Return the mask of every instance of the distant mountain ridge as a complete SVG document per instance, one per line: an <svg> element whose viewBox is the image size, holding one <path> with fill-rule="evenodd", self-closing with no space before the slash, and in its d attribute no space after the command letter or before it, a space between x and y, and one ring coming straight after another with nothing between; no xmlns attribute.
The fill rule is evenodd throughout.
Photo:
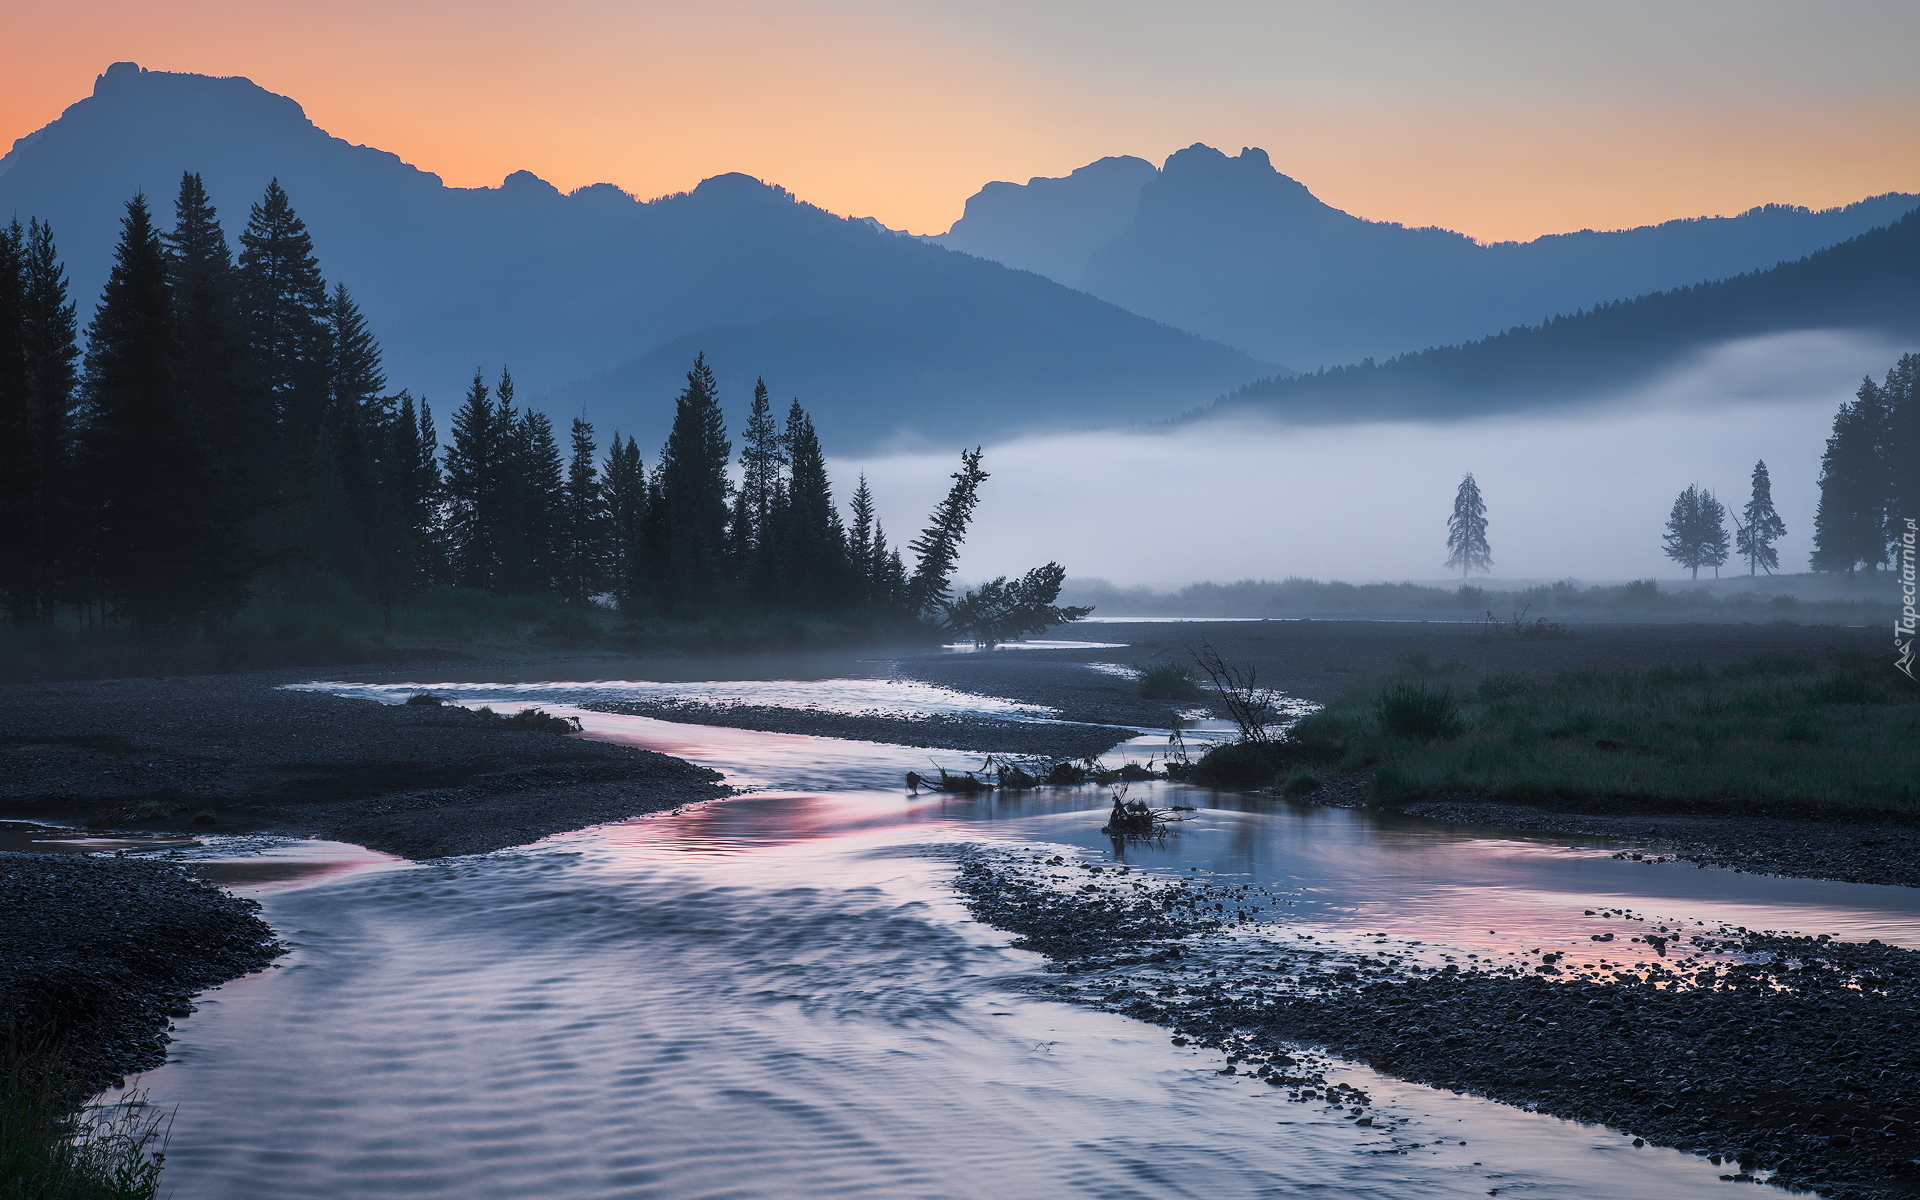
<svg viewBox="0 0 1920 1200"><path fill-rule="evenodd" d="M1199 144L1171 155L1161 170L1138 158L1106 158L1061 178L990 184L969 200L964 216L936 243L1042 274L1131 310L1301 370L1462 342L1600 304L1772 267L1885 225L1920 206L1920 196L1891 193L1825 212L1772 204L1732 217L1692 218L1615 232L1584 231L1485 246L1452 231L1368 221L1327 205L1302 184L1275 170L1265 151L1247 147L1236 157Z"/></svg>
<svg viewBox="0 0 1920 1200"><path fill-rule="evenodd" d="M385 348L389 377L447 409L475 370L512 366L522 394L565 416L586 409L597 424L657 439L693 353L706 349L731 406L741 407L757 373L781 396L801 396L837 454L903 440L953 444L1023 431L1161 419L1274 370L1276 366L1036 277L825 212L746 175L715 176L691 191L644 203L605 183L565 194L524 170L494 188L458 189L384 151L353 145L314 126L296 102L241 79L152 71L121 62L100 76L94 92L0 158L0 216L51 220L84 313L100 295L126 198L144 190L165 224L182 171L202 173L231 241L270 179L278 176L311 231L325 272L354 292Z"/></svg>
<svg viewBox="0 0 1920 1200"><path fill-rule="evenodd" d="M1251 411L1298 421L1336 421L1473 415L1574 403L1641 382L1675 365L1686 353L1718 343L1791 331L1833 330L1875 332L1920 347L1920 212L1912 212L1889 225L1771 269L1618 302L1462 345L1429 349L1376 364L1371 361L1301 376L1267 380L1238 389L1196 417Z"/></svg>

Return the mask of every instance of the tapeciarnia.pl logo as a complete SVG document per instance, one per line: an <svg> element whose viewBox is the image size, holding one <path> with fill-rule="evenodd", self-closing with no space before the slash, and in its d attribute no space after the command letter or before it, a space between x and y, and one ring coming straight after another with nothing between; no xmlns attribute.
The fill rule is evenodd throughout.
<svg viewBox="0 0 1920 1200"><path fill-rule="evenodd" d="M1904 518L1904 529L1901 535L1899 556L1902 609L1894 624L1896 667L1914 680L1916 624L1916 542L1917 524L1916 518Z"/></svg>

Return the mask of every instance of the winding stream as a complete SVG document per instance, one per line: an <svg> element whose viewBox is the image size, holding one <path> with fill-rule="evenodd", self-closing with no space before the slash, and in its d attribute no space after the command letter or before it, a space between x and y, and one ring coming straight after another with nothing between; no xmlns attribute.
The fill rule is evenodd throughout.
<svg viewBox="0 0 1920 1200"><path fill-rule="evenodd" d="M1772 878L1625 858L1600 841L1508 835L1163 784L1136 785L1130 796L1199 810L1164 842L1120 848L1101 834L1107 794L1094 787L963 798L905 794L896 783L906 769L978 766L980 756L600 714L570 707L595 689L665 686L498 679L315 685L389 701L458 685L461 704L530 702L583 717L587 735L646 746L722 769L749 794L489 854L414 865L341 845L216 838L178 854L264 905L264 915L294 948L277 968L211 991L179 1026L170 1063L135 1083L176 1112L165 1182L192 1200L328 1197L538 1198L959 1197L1547 1197L1648 1200L1732 1189L1706 1161L1587 1127L1342 1066L1337 1077L1369 1091L1393 1128L1363 1128L1219 1070L1218 1054L1170 1045L1166 1029L1031 996L1009 985L1042 961L970 919L948 888L946 846L971 840L1047 846L1142 869L1260 883L1276 897L1250 931L1427 962L1563 951L1569 966L1619 967L1641 949L1631 936L1656 922L1721 923L1916 944L1915 890ZM841 681L803 677L680 688L677 693L772 703L1045 716L1044 710L870 678ZM1115 752L1145 758L1159 743L1146 735Z"/></svg>

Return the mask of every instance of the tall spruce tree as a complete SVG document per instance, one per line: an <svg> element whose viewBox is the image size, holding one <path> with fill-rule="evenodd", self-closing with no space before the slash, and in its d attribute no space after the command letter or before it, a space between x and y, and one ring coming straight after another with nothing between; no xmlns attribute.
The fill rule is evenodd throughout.
<svg viewBox="0 0 1920 1200"><path fill-rule="evenodd" d="M1444 567L1460 569L1465 580L1474 571L1489 572L1493 562L1486 534L1488 524L1485 505L1473 475L1468 472L1457 488L1453 511L1449 519L1447 544L1450 555Z"/></svg>
<svg viewBox="0 0 1920 1200"><path fill-rule="evenodd" d="M454 414L451 429L452 443L447 451L445 466L446 524L451 581L460 588L493 589L499 574L500 548L498 544L501 461L505 448L499 445L500 429L490 391L478 370L460 408Z"/></svg>
<svg viewBox="0 0 1920 1200"><path fill-rule="evenodd" d="M32 456L25 344L25 270L26 232L16 220L0 228L0 602L13 624L31 624L38 618L38 587L34 577Z"/></svg>
<svg viewBox="0 0 1920 1200"><path fill-rule="evenodd" d="M73 471L73 423L79 359L76 315L50 226L34 219L28 225L23 252L23 294L21 340L24 361L32 502L30 535L32 588L38 599L38 622L50 625L61 603L78 599L77 492Z"/></svg>
<svg viewBox="0 0 1920 1200"><path fill-rule="evenodd" d="M410 598L426 588L445 581L447 570L441 515L443 484L438 461L438 439L429 405L423 400L417 405L409 392L403 390L397 398L397 412L391 433L392 457L388 466L397 517L396 534L399 542L396 567L400 596Z"/></svg>
<svg viewBox="0 0 1920 1200"><path fill-rule="evenodd" d="M767 591L767 581L756 578L766 567L760 549L782 481L785 457L782 439L772 411L767 387L763 378L756 381L749 417L745 425L740 458L741 484L735 499L731 531L732 549L742 577L756 596Z"/></svg>
<svg viewBox="0 0 1920 1200"><path fill-rule="evenodd" d="M1888 485L1886 534L1890 548L1899 541L1908 519L1920 519L1920 354L1906 354L1901 357L1885 378L1881 388L1884 405L1885 460Z"/></svg>
<svg viewBox="0 0 1920 1200"><path fill-rule="evenodd" d="M1681 566L1689 569L1696 580L1701 567L1712 567L1716 570L1727 561L1729 544L1725 526L1725 508L1710 492L1691 484L1677 498L1671 510L1663 540L1665 553Z"/></svg>
<svg viewBox="0 0 1920 1200"><path fill-rule="evenodd" d="M271 399L290 452L312 448L329 409L329 378L332 350L328 296L309 234L277 179L270 183L261 202L252 207L239 258L239 296L248 370L255 384Z"/></svg>
<svg viewBox="0 0 1920 1200"><path fill-rule="evenodd" d="M86 534L99 597L140 636L153 640L180 637L196 622L214 622L243 605L252 564L237 525L221 508L220 474L205 437L205 422L179 384L177 341L165 253L143 197L130 201L113 271L88 334L87 407L82 456L89 506Z"/></svg>
<svg viewBox="0 0 1920 1200"><path fill-rule="evenodd" d="M570 428L571 456L568 468L562 512L560 547L560 594L574 605L587 605L603 588L607 573L609 515L607 502L597 468L593 425L576 416Z"/></svg>
<svg viewBox="0 0 1920 1200"><path fill-rule="evenodd" d="M515 591L524 594L554 594L560 590L565 567L565 525L566 491L565 468L550 419L544 413L525 411L518 421L516 443L520 480L518 521L527 558L518 570Z"/></svg>
<svg viewBox="0 0 1920 1200"><path fill-rule="evenodd" d="M701 354L687 375L687 386L677 399L675 418L657 464L650 506L648 559L651 579L659 584L654 597L663 610L683 614L702 613L725 598L728 558L729 485L726 470L731 450L717 398L717 386Z"/></svg>
<svg viewBox="0 0 1920 1200"><path fill-rule="evenodd" d="M1775 509L1771 495L1770 475L1764 461L1758 461L1752 473L1750 498L1744 507L1736 538L1736 552L1749 563L1750 576L1756 574L1758 569L1767 569L1770 575L1779 564L1778 553L1773 544L1788 531Z"/></svg>
<svg viewBox="0 0 1920 1200"><path fill-rule="evenodd" d="M833 501L823 452L809 417L796 400L790 406L783 439L790 462L788 483L771 520L781 563L781 606L806 611L825 611L843 607L853 600L844 526Z"/></svg>
<svg viewBox="0 0 1920 1200"><path fill-rule="evenodd" d="M848 525L848 549L855 591L854 602L870 606L875 599L874 586L878 565L875 561L875 535L877 519L872 496L866 477L862 472L850 504L851 519Z"/></svg>
<svg viewBox="0 0 1920 1200"><path fill-rule="evenodd" d="M961 470L952 475L953 483L947 495L932 515L929 524L908 547L917 555L916 567L905 588L905 607L912 616L937 619L950 595L951 580L973 511L977 504L979 484L990 477L980 466L983 451L977 447L961 454Z"/></svg>
<svg viewBox="0 0 1920 1200"><path fill-rule="evenodd" d="M621 611L632 615L644 610L652 584L647 572L646 545L649 484L635 440L630 436L623 443L616 430L611 444L605 470L605 496L607 513L608 585Z"/></svg>
<svg viewBox="0 0 1920 1200"><path fill-rule="evenodd" d="M1823 456L1819 480L1820 497L1815 517L1811 566L1814 571L1852 573L1860 566L1875 570L1886 561L1887 542L1888 466L1885 455L1887 406L1884 391L1869 378L1864 380L1853 401L1841 405Z"/></svg>

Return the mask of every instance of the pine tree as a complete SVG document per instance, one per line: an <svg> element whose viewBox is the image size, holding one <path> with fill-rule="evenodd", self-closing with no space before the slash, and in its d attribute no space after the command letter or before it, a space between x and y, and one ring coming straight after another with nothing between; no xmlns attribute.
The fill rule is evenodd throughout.
<svg viewBox="0 0 1920 1200"><path fill-rule="evenodd" d="M400 597L408 598L445 579L446 565L440 515L443 487L437 456L437 436L429 406L422 400L417 407L411 394L403 390L397 398L397 412L388 438L391 446L390 483L396 514L395 580Z"/></svg>
<svg viewBox="0 0 1920 1200"><path fill-rule="evenodd" d="M876 579L884 562L876 562L875 537L877 522L872 496L866 477L863 472L850 504L851 519L848 532L848 550L854 584L856 604L872 605L877 598L875 592Z"/></svg>
<svg viewBox="0 0 1920 1200"><path fill-rule="evenodd" d="M1716 569L1727 561L1729 544L1724 524L1726 510L1709 491L1690 484L1677 498L1671 510L1664 537L1664 552L1681 566L1688 568L1697 580L1699 568L1710 566Z"/></svg>
<svg viewBox="0 0 1920 1200"><path fill-rule="evenodd" d="M616 430L611 444L605 472L609 586L621 611L633 616L643 609L652 583L646 572L645 546L649 484L635 441L630 436L623 444Z"/></svg>
<svg viewBox="0 0 1920 1200"><path fill-rule="evenodd" d="M657 464L650 503L649 577L661 585L655 597L666 612L699 613L722 601L727 577L729 487L726 472L730 451L713 377L701 354L687 376L687 386L677 400L674 422Z"/></svg>
<svg viewBox="0 0 1920 1200"><path fill-rule="evenodd" d="M271 400L288 447L304 450L312 446L327 414L329 398L328 376L332 352L327 292L308 232L276 179L270 183L261 202L252 208L239 259L241 317L249 376Z"/></svg>
<svg viewBox="0 0 1920 1200"><path fill-rule="evenodd" d="M954 482L947 496L936 509L927 528L908 546L917 556L916 568L905 586L905 606L913 616L934 617L949 598L951 579L972 513L978 501L978 485L990 476L980 468L982 451L977 447L961 454L961 470L951 476Z"/></svg>
<svg viewBox="0 0 1920 1200"><path fill-rule="evenodd" d="M845 531L833 501L823 453L810 419L796 399L789 408L783 440L790 462L789 480L772 519L781 562L782 606L807 611L825 611L841 607L852 601Z"/></svg>
<svg viewBox="0 0 1920 1200"><path fill-rule="evenodd" d="M560 594L573 604L585 606L602 589L606 572L608 521L607 503L596 466L596 449L593 426L583 418L574 418L571 428L571 453L563 503Z"/></svg>
<svg viewBox="0 0 1920 1200"><path fill-rule="evenodd" d="M238 344L242 336L239 287L232 253L199 174L184 173L175 205L176 220L174 231L163 236L169 250L169 279L174 291L176 305L187 311L203 306L220 325L229 343Z"/></svg>
<svg viewBox="0 0 1920 1200"><path fill-rule="evenodd" d="M60 603L77 597L76 500L72 459L74 410L78 360L76 307L69 301L67 283L50 226L36 220L29 223L23 249L22 351L24 355L30 466L33 489L30 538L32 547L34 588L38 598L38 621L52 623Z"/></svg>
<svg viewBox="0 0 1920 1200"><path fill-rule="evenodd" d="M1905 354L1891 369L1881 387L1884 403L1885 460L1888 484L1886 536L1890 548L1899 541L1907 520L1920 518L1920 354Z"/></svg>
<svg viewBox="0 0 1920 1200"><path fill-rule="evenodd" d="M499 574L498 518L500 461L504 448L497 444L500 432L490 392L478 370L452 425L452 444L446 453L445 478L449 564L452 582L463 588L492 589Z"/></svg>
<svg viewBox="0 0 1920 1200"><path fill-rule="evenodd" d="M758 546L767 528L776 497L781 487L785 459L784 444L772 413L767 386L762 378L756 380L749 417L744 429L740 459L741 477L731 532L735 556L744 577L752 576L759 562Z"/></svg>
<svg viewBox="0 0 1920 1200"><path fill-rule="evenodd" d="M520 508L518 519L526 556L514 590L521 594L552 594L560 590L565 568L565 528L566 486L563 462L549 417L542 413L526 411L519 420L516 439L520 481Z"/></svg>
<svg viewBox="0 0 1920 1200"><path fill-rule="evenodd" d="M1462 570L1463 580L1475 571L1488 572L1493 564L1486 534L1487 527L1486 508L1474 477L1468 472L1458 486L1453 512L1448 522L1448 548L1451 554L1444 566L1449 569L1458 568Z"/></svg>
<svg viewBox="0 0 1920 1200"><path fill-rule="evenodd" d="M1764 461L1758 461L1752 473L1750 498L1743 510L1743 520L1739 522L1736 542L1737 552L1748 561L1751 575L1763 568L1771 573L1779 564L1778 555L1773 543L1786 534L1786 527L1775 510L1771 495L1770 475Z"/></svg>
<svg viewBox="0 0 1920 1200"><path fill-rule="evenodd" d="M1811 564L1814 571L1852 573L1859 565L1873 571L1886 561L1889 481L1885 456L1887 404L1883 390L1869 378L1862 383L1854 401L1841 405L1822 459L1819 503L1816 511Z"/></svg>
<svg viewBox="0 0 1920 1200"><path fill-rule="evenodd" d="M0 229L0 602L12 623L22 625L34 622L38 615L38 588L34 570L33 519L34 487L25 344L25 232L16 220Z"/></svg>
<svg viewBox="0 0 1920 1200"><path fill-rule="evenodd" d="M143 638L179 637L196 621L212 622L237 610L245 602L252 562L235 523L222 511L219 473L206 441L204 423L181 388L166 256L142 196L130 201L115 265L87 338L87 422L83 431L83 458L89 505L87 536L100 597Z"/></svg>

